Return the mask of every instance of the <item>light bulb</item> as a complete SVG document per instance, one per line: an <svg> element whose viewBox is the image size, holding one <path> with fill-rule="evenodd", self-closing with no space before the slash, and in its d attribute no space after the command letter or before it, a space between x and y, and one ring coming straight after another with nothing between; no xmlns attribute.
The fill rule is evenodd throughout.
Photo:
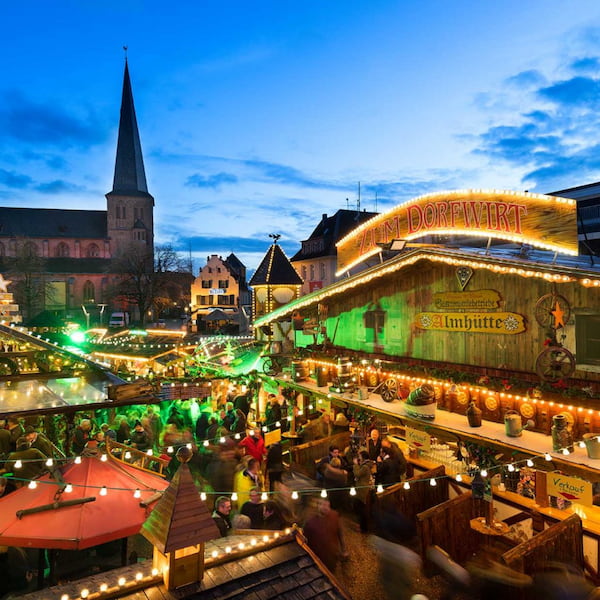
<svg viewBox="0 0 600 600"><path fill-rule="evenodd" d="M205 492L201 492L200 495L200 497L202 501L206 501L207 497L206 493Z"/></svg>
<svg viewBox="0 0 600 600"><path fill-rule="evenodd" d="M436 479L432 478L430 481L430 485L433 487L437 486L437 484Z"/></svg>
<svg viewBox="0 0 600 600"><path fill-rule="evenodd" d="M22 464L21 460L17 460L14 464L14 468L17 469L18 469L22 468Z"/></svg>
<svg viewBox="0 0 600 600"><path fill-rule="evenodd" d="M135 499L136 498L140 498L141 496L141 492L139 488L135 490L133 495Z"/></svg>
<svg viewBox="0 0 600 600"><path fill-rule="evenodd" d="M351 496L355 496L357 493L355 488L353 487L351 487L349 493Z"/></svg>
<svg viewBox="0 0 600 600"><path fill-rule="evenodd" d="M486 469L482 469L480 473L482 477L487 477L488 473Z"/></svg>
<svg viewBox="0 0 600 600"><path fill-rule="evenodd" d="M531 459L527 459L526 464L530 468L534 466L533 460Z"/></svg>
<svg viewBox="0 0 600 600"><path fill-rule="evenodd" d="M570 453L570 452L568 448L564 448L562 451L562 454L565 455L569 455Z"/></svg>
<svg viewBox="0 0 600 600"><path fill-rule="evenodd" d="M236 501L238 500L238 496L236 492L233 492L231 495L231 499L232 501Z"/></svg>
<svg viewBox="0 0 600 600"><path fill-rule="evenodd" d="M135 576L135 580L137 581L141 581L143 577L143 574L141 572L137 572Z"/></svg>
<svg viewBox="0 0 600 600"><path fill-rule="evenodd" d="M281 423L280 421L276 421L275 425L278 429L279 428L281 427Z"/></svg>
<svg viewBox="0 0 600 600"><path fill-rule="evenodd" d="M324 488L319 495L323 498L327 498L327 492Z"/></svg>
<svg viewBox="0 0 600 600"><path fill-rule="evenodd" d="M239 440L241 436L239 435L241 434L237 433L234 435L234 439Z"/></svg>
<svg viewBox="0 0 600 600"><path fill-rule="evenodd" d="M107 494L107 490L106 486L102 486L102 487L99 492L99 495L104 496L108 495Z"/></svg>
<svg viewBox="0 0 600 600"><path fill-rule="evenodd" d="M585 447L585 442L581 441L578 444L580 448L585 448L586 446Z"/></svg>
<svg viewBox="0 0 600 600"><path fill-rule="evenodd" d="M461 473L457 474L455 478L457 482L462 482L463 479L461 474L459 474Z"/></svg>
<svg viewBox="0 0 600 600"><path fill-rule="evenodd" d="M76 456L74 460L74 463L77 464L81 464L82 461L81 456Z"/></svg>
<svg viewBox="0 0 600 600"><path fill-rule="evenodd" d="M294 500L297 500L299 497L298 493L295 489L291 494L291 498Z"/></svg>
<svg viewBox="0 0 600 600"><path fill-rule="evenodd" d="M73 490L73 488L71 484L66 484L64 491L66 493L71 493Z"/></svg>
<svg viewBox="0 0 600 600"><path fill-rule="evenodd" d="M148 449L146 452L146 453L148 456L152 456L153 455L153 451L152 449Z"/></svg>
<svg viewBox="0 0 600 600"><path fill-rule="evenodd" d="M378 483L376 491L378 493L382 493L384 490L383 485Z"/></svg>
<svg viewBox="0 0 600 600"><path fill-rule="evenodd" d="M545 453L544 457L546 461L551 461L552 459L551 455L549 453Z"/></svg>
<svg viewBox="0 0 600 600"><path fill-rule="evenodd" d="M106 454L102 454L100 458L102 462L106 462L107 460L107 456Z"/></svg>
<svg viewBox="0 0 600 600"><path fill-rule="evenodd" d="M37 483L33 480L29 482L28 487L30 489L36 489L37 487Z"/></svg>
<svg viewBox="0 0 600 600"><path fill-rule="evenodd" d="M49 457L45 463L45 465L48 467L52 467L53 465L53 459Z"/></svg>
<svg viewBox="0 0 600 600"><path fill-rule="evenodd" d="M515 468L513 464L512 463L508 465L508 468L507 466L509 472L514 472L515 470Z"/></svg>
<svg viewBox="0 0 600 600"><path fill-rule="evenodd" d="M102 583L100 586L99 590L103 593L107 591L108 587L107 583Z"/></svg>
<svg viewBox="0 0 600 600"><path fill-rule="evenodd" d="M131 453L130 451L126 451L124 455L124 457L126 460L130 460L131 458Z"/></svg>
<svg viewBox="0 0 600 600"><path fill-rule="evenodd" d="M118 579L118 583L119 587L121 587L125 585L126 581L125 577L121 577Z"/></svg>
<svg viewBox="0 0 600 600"><path fill-rule="evenodd" d="M209 441L207 440L206 439L203 443L204 446L207 447L209 446Z"/></svg>
<svg viewBox="0 0 600 600"><path fill-rule="evenodd" d="M167 449L167 453L170 454L171 454L175 451L174 450L173 446L169 446Z"/></svg>
<svg viewBox="0 0 600 600"><path fill-rule="evenodd" d="M403 487L405 490L409 490L410 489L410 485L408 481L406 481L405 483L404 481Z"/></svg>
<svg viewBox="0 0 600 600"><path fill-rule="evenodd" d="M80 597L83 599L88 598L89 594L89 590L87 589L82 589L80 593Z"/></svg>

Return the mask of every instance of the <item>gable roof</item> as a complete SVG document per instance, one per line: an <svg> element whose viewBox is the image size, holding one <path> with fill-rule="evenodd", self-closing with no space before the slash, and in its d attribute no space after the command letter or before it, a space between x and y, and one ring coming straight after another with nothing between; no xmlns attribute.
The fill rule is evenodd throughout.
<svg viewBox="0 0 600 600"><path fill-rule="evenodd" d="M325 214L308 239L302 243L302 248L291 258L291 262L325 256L337 256L336 243L352 230L362 223L378 215L380 213L353 210L339 209L333 216L329 217ZM318 245L308 245L304 243L312 240L322 240L322 244Z"/></svg>
<svg viewBox="0 0 600 600"><path fill-rule="evenodd" d="M192 478L188 465L183 462L175 474L169 486L142 527L140 533L153 544L163 553L195 545L199 543L219 537L220 533L205 503L201 498Z"/></svg>
<svg viewBox="0 0 600 600"><path fill-rule="evenodd" d="M278 244L274 243L270 247L260 264L253 275L249 283L251 286L256 285L302 285L303 281L294 269L286 255Z"/></svg>
<svg viewBox="0 0 600 600"><path fill-rule="evenodd" d="M101 239L107 237L107 211L93 210L77 210L59 209L0 207L0 237L57 238L76 238L81 239L88 238Z"/></svg>

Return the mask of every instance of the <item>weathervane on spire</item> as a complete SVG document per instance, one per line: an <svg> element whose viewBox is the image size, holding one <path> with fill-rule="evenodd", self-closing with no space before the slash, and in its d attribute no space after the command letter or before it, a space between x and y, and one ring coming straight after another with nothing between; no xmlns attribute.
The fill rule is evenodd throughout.
<svg viewBox="0 0 600 600"><path fill-rule="evenodd" d="M269 237L273 239L273 243L276 245L281 236L281 234L269 234Z"/></svg>
<svg viewBox="0 0 600 600"><path fill-rule="evenodd" d="M125 60L127 60L127 56L128 46L125 46L124 44L123 48L125 56Z"/></svg>

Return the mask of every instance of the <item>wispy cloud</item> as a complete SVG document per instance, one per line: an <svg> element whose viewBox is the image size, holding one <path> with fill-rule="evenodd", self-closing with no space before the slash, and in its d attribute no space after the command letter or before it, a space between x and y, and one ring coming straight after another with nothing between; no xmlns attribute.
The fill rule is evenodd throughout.
<svg viewBox="0 0 600 600"><path fill-rule="evenodd" d="M9 188L16 189L24 189L30 187L32 183L32 179L27 175L26 175L12 171L8 171L0 168L0 184Z"/></svg>
<svg viewBox="0 0 600 600"><path fill-rule="evenodd" d="M0 137L26 143L34 143L62 149L73 147L86 147L103 142L106 137L106 129L97 117L89 110L83 117L77 118L73 113L62 107L60 103L50 102L46 104L32 101L20 92L13 91L4 93L0 97Z"/></svg>
<svg viewBox="0 0 600 600"><path fill-rule="evenodd" d="M191 187L216 189L228 184L234 184L238 182L238 177L232 174L222 172L213 175L205 176L198 174L193 175L187 178L185 185Z"/></svg>
<svg viewBox="0 0 600 600"><path fill-rule="evenodd" d="M56 180L39 184L34 187L39 192L43 194L79 193L86 191L81 186L62 180Z"/></svg>

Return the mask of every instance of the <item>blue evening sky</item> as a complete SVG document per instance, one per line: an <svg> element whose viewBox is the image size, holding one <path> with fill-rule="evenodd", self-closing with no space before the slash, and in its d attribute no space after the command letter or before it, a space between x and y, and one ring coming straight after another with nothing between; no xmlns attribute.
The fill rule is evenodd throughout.
<svg viewBox="0 0 600 600"><path fill-rule="evenodd" d="M150 192L156 197L156 243L170 243L186 254L191 248L198 267L208 254L235 252L250 269L255 268L269 245L268 233L280 233L283 248L291 256L325 213L355 206L361 182L361 208L383 210L421 193L461 188L499 188L547 192L597 181L600 177L600 7L598 0L451 0L302 0L202 0L170 2L150 0L27 0L3 3L0 45L0 206L103 209L112 184L125 45L129 46L129 64Z"/></svg>

